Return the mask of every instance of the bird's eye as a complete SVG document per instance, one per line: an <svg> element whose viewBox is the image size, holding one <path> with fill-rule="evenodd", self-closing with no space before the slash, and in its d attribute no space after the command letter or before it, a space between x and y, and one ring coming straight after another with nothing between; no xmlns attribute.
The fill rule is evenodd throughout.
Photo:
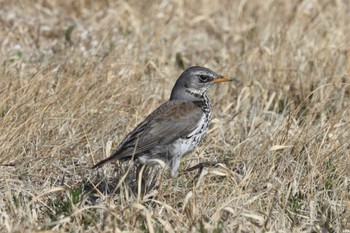
<svg viewBox="0 0 350 233"><path fill-rule="evenodd" d="M207 82L208 80L208 76L203 75L199 75L199 80L202 82Z"/></svg>

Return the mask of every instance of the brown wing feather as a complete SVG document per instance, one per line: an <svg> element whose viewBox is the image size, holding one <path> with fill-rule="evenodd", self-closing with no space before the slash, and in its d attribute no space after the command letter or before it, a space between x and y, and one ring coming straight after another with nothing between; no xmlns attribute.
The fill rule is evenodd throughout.
<svg viewBox="0 0 350 233"><path fill-rule="evenodd" d="M177 139L189 135L195 128L204 114L200 107L191 102L179 101L167 101L159 107L153 112L130 133L124 140L116 151L109 157L101 161L92 167L94 168L98 167L109 161L116 159L121 160L131 158L135 151L135 159L140 154L144 153L158 145L165 145L173 142Z"/></svg>

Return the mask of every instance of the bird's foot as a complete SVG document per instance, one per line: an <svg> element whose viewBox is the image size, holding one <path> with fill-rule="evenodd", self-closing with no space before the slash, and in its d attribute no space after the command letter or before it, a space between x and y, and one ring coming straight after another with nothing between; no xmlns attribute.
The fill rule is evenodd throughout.
<svg viewBox="0 0 350 233"><path fill-rule="evenodd" d="M213 167L217 165L218 164L223 163L221 162L203 162L201 163L200 163L194 166L187 169L183 172L182 172L177 176L181 176L187 174L189 172L191 172L195 170L199 170L197 175L199 175L202 171L204 168L209 167Z"/></svg>

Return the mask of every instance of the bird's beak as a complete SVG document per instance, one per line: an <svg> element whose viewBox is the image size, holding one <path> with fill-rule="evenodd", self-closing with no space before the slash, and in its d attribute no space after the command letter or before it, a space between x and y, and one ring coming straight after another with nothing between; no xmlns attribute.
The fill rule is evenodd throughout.
<svg viewBox="0 0 350 233"><path fill-rule="evenodd" d="M235 80L229 78L226 76L219 76L219 77L211 81L216 83L220 82L224 82L233 81Z"/></svg>

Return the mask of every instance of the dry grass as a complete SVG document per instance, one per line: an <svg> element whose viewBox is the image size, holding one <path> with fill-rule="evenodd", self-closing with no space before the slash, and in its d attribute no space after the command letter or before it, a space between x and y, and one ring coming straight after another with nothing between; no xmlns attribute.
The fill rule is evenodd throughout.
<svg viewBox="0 0 350 233"><path fill-rule="evenodd" d="M46 230L80 232L144 231L155 232L266 232L350 232L350 113L349 109L350 83L350 5L348 1L279 1L275 0L259 1L141 1L47 1L7 0L0 3L0 231L18 232ZM127 166L118 167L110 165L96 171L84 169L107 155L138 122L167 98L176 79L183 69L191 65L207 66L220 73L239 77L242 86L218 85L210 94L215 115L204 144L193 154L183 159L180 170L204 161L225 161L222 165L204 169L198 178L195 172L170 180L164 173L157 189L142 197L134 195L124 182L113 195L82 193L82 181L103 179L112 182L125 173Z"/></svg>

